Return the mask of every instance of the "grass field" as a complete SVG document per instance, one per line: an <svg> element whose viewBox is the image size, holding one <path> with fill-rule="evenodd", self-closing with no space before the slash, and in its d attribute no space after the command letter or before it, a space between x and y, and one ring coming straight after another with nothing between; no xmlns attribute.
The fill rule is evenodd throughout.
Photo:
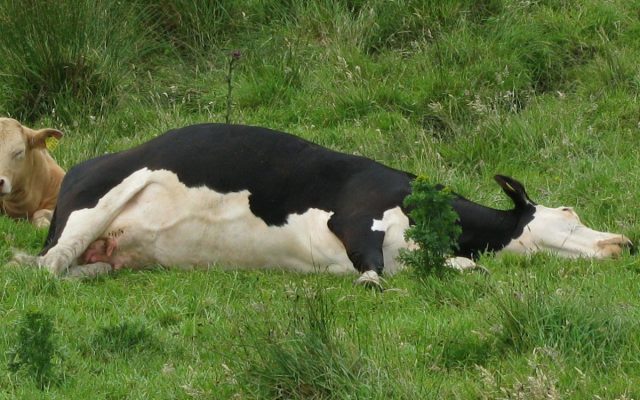
<svg viewBox="0 0 640 400"><path fill-rule="evenodd" d="M199 122L226 120L284 130L337 150L368 156L391 166L423 174L478 202L502 209L511 206L491 177L498 172L524 181L532 200L548 206L574 206L585 222L596 229L623 233L638 244L640 225L637 197L640 193L640 0L314 0L231 1L179 0L117 2L102 0L35 2L1 0L0 7L0 115L14 117L33 128L54 127L66 133L52 153L65 169L96 155L129 148L171 128ZM479 261L493 273L450 275L418 282L408 270L388 279L383 293L352 286L355 276L303 275L285 272L228 270L220 267L190 271L166 269L119 273L91 281L54 280L46 272L5 266L0 273L0 398L152 399L640 399L640 260L629 254L610 261L566 260L544 254L531 257L485 255ZM14 247L36 254L47 233L3 217L0 221L0 261L7 262ZM227 88L233 51L241 55L233 64L231 96Z"/></svg>

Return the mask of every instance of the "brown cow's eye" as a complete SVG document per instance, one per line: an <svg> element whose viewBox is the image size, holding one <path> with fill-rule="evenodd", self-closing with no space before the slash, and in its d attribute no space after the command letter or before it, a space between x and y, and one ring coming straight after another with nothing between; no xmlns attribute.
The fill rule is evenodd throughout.
<svg viewBox="0 0 640 400"><path fill-rule="evenodd" d="M20 150L12 153L12 157L13 159L17 159L21 158L24 154L24 150Z"/></svg>

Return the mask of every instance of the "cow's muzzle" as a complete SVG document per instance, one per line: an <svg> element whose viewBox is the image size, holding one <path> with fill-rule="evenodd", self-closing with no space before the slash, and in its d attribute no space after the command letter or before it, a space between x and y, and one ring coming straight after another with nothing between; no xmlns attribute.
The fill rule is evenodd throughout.
<svg viewBox="0 0 640 400"><path fill-rule="evenodd" d="M0 196L6 195L10 193L11 193L12 188L10 180L6 177L2 176L0 176Z"/></svg>
<svg viewBox="0 0 640 400"><path fill-rule="evenodd" d="M599 241L597 244L600 250L600 254L604 257L615 257L620 256L625 249L629 249L629 250L633 255L636 251L635 247L633 243L630 239L623 235L619 235L611 238Z"/></svg>

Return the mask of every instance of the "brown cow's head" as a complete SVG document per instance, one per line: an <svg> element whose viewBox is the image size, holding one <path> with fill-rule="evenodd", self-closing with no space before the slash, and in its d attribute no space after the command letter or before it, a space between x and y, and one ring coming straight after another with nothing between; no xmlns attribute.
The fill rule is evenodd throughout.
<svg viewBox="0 0 640 400"><path fill-rule="evenodd" d="M0 198L9 195L19 182L24 181L30 172L30 168L33 164L34 152L39 152L46 151L46 139L49 137L61 138L63 134L58 130L47 128L38 130L34 130L22 125L16 120L9 118L0 118Z"/></svg>

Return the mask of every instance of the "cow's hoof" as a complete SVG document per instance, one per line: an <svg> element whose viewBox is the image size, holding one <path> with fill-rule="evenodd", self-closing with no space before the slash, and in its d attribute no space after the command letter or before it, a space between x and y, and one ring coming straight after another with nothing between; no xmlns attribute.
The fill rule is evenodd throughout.
<svg viewBox="0 0 640 400"><path fill-rule="evenodd" d="M354 284L362 286L379 290L383 290L380 277L374 270L370 270L364 272L359 278L354 281Z"/></svg>
<svg viewBox="0 0 640 400"><path fill-rule="evenodd" d="M50 222L52 218L53 212L54 211L46 209L42 209L35 212L32 217L32 223L36 229L41 229L50 227Z"/></svg>
<svg viewBox="0 0 640 400"><path fill-rule="evenodd" d="M37 229L44 229L49 227L50 226L50 222L48 219L44 218L39 218L41 219L33 220L32 225Z"/></svg>
<svg viewBox="0 0 640 400"><path fill-rule="evenodd" d="M17 261L12 259L4 264L4 267L14 268L23 266Z"/></svg>
<svg viewBox="0 0 640 400"><path fill-rule="evenodd" d="M68 247L58 245L56 248L57 251L48 251L46 255L39 257L39 265L40 267L48 270L53 276L61 276L65 274L68 269L73 265L74 253L72 249Z"/></svg>
<svg viewBox="0 0 640 400"><path fill-rule="evenodd" d="M489 270L485 267L468 258L464 257L454 257L446 260L445 265L449 268L462 272L477 270L485 274L489 274Z"/></svg>
<svg viewBox="0 0 640 400"><path fill-rule="evenodd" d="M38 267L39 265L38 260L39 262L39 257L37 256L30 255L26 253L20 251L14 250L12 259L7 263L6 262L5 266L31 266Z"/></svg>
<svg viewBox="0 0 640 400"><path fill-rule="evenodd" d="M107 263L101 262L95 263L70 267L63 276L63 278L68 279L96 278L96 277L110 273L113 269L111 265Z"/></svg>

